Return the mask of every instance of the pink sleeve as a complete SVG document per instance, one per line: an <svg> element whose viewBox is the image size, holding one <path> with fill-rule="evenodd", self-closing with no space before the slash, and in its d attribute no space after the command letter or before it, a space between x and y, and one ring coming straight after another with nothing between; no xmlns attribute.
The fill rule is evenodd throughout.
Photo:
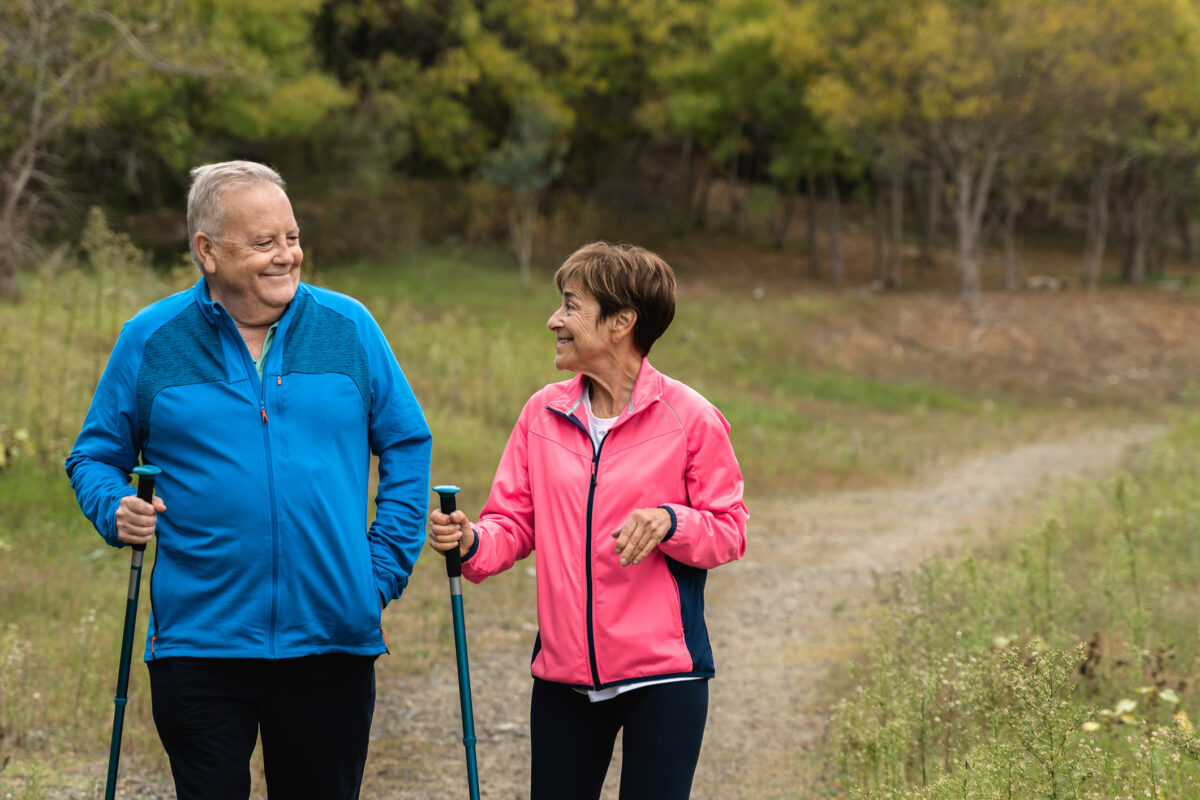
<svg viewBox="0 0 1200 800"><path fill-rule="evenodd" d="M528 437L529 422L540 406L531 399L523 410L505 447L486 503L474 528L476 535L475 548L463 563L463 575L475 583L508 569L517 561L526 557L534 549L533 504L528 471Z"/></svg>
<svg viewBox="0 0 1200 800"><path fill-rule="evenodd" d="M707 569L742 558L746 547L746 527L749 515L743 500L743 478L729 438L729 424L716 408L708 406L688 426L688 461L685 476L688 504L666 504L675 519L675 531L659 545L661 551L684 564Z"/></svg>

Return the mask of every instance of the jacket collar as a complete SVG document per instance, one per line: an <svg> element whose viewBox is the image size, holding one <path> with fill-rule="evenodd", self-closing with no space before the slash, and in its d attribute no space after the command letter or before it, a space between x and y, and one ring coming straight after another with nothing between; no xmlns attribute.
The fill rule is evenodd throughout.
<svg viewBox="0 0 1200 800"><path fill-rule="evenodd" d="M663 376L650 363L647 358L643 358L629 404L617 418L621 418L637 412L647 407L659 399L662 394ZM582 403L587 377L578 373L574 378L559 384L559 390L548 399L547 407L572 417Z"/></svg>
<svg viewBox="0 0 1200 800"><path fill-rule="evenodd" d="M200 309L203 317L209 324L215 326L222 317L229 317L228 312L218 303L212 299L206 279L202 276L193 287L192 292L194 301ZM293 301L288 305L280 319L281 323L297 305L296 299L309 292L306 283L299 282Z"/></svg>

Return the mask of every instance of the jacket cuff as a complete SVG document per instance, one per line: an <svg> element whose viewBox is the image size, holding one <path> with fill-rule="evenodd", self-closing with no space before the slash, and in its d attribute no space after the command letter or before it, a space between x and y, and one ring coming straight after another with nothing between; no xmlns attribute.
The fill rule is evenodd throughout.
<svg viewBox="0 0 1200 800"><path fill-rule="evenodd" d="M480 539L480 532L473 525L471 529L474 534L474 540L471 548L461 559L462 562L466 562L475 555L479 547Z"/></svg>
<svg viewBox="0 0 1200 800"><path fill-rule="evenodd" d="M658 507L668 511L671 518L671 526L670 530L662 540L664 542L669 540L676 532L678 525L678 519L674 510L669 505L662 505Z"/></svg>
<svg viewBox="0 0 1200 800"><path fill-rule="evenodd" d="M395 599L399 599L407 585L408 577L400 577L386 571L376 568L374 572L377 588L381 597L385 599L385 606Z"/></svg>
<svg viewBox="0 0 1200 800"><path fill-rule="evenodd" d="M108 512L100 515L101 525L97 525L97 529L106 543L114 548L126 548L127 544L119 540L116 519L116 513L120 506L121 500L126 496L131 496L137 493L131 490L117 496L108 506Z"/></svg>

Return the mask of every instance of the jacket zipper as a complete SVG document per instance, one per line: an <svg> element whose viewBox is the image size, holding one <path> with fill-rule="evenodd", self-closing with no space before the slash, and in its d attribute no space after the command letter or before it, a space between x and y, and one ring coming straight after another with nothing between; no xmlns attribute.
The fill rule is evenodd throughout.
<svg viewBox="0 0 1200 800"><path fill-rule="evenodd" d="M268 658L275 658L276 631L278 612L279 577L279 562L280 558L279 547L278 519L274 470L271 449L269 423L265 399L266 394L265 381L260 381L260 397L259 401L263 424L262 433L266 460L272 552L272 590L268 632ZM253 377L257 377L256 370Z"/></svg>
<svg viewBox="0 0 1200 800"><path fill-rule="evenodd" d="M589 667L593 690L600 690L594 631L594 582L592 566L592 526L595 492L598 481L598 470L601 450L604 442L598 448L591 440L591 436L579 421L572 415L565 414L554 409L549 409L568 420L583 432L593 446L593 456L588 490L587 515L585 530L585 571L586 593L586 624Z"/></svg>
<svg viewBox="0 0 1200 800"><path fill-rule="evenodd" d="M158 615L155 607L153 585L154 587L154 575L157 565L157 534L155 537L155 554L154 563L151 569L150 574L149 586L150 616L153 621L153 628L150 632L150 638L151 660L156 658L155 648L158 630Z"/></svg>
<svg viewBox="0 0 1200 800"><path fill-rule="evenodd" d="M275 658L275 642L278 612L279 563L280 557L279 550L278 519L275 480L270 441L269 420L266 408L266 381L258 376L257 370L245 345L235 327L234 334L237 341L242 345L243 365L251 387L258 383L257 403L263 425L261 429L265 460L271 539L272 567L271 598L267 640L268 658Z"/></svg>

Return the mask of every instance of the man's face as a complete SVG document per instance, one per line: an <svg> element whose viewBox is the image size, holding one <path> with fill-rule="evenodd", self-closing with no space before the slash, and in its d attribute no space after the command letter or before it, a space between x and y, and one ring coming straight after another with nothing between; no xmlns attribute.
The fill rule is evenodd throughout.
<svg viewBox="0 0 1200 800"><path fill-rule="evenodd" d="M204 234L197 233L197 247L213 300L223 305L240 325L270 324L280 317L297 290L303 254L299 241L299 229L289 200L282 190L269 182L248 187L228 189L220 197L224 210L225 229L218 240Z"/></svg>

